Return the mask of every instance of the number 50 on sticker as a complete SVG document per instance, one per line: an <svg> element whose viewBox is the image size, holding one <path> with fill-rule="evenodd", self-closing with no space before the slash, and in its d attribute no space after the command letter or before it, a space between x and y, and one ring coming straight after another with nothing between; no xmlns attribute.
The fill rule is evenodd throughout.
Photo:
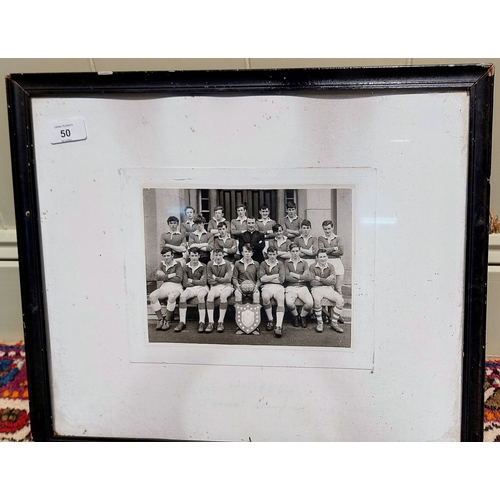
<svg viewBox="0 0 500 500"><path fill-rule="evenodd" d="M49 126L50 138L50 144L58 144L68 142L72 142L84 140L87 138L85 123L82 117L75 117L77 118L64 119L51 121Z"/></svg>

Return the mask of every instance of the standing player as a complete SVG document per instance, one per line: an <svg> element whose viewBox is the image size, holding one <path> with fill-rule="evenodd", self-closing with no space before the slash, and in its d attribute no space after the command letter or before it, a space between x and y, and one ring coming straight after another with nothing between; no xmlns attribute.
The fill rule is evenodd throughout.
<svg viewBox="0 0 500 500"><path fill-rule="evenodd" d="M318 249L318 238L311 236L311 222L305 218L301 223L301 235L295 238L294 243L298 245L300 249L300 257L304 259L309 265L313 263L315 259Z"/></svg>
<svg viewBox="0 0 500 500"><path fill-rule="evenodd" d="M190 233L196 230L196 226L194 222L194 208L190 206L187 206L184 211L186 217L184 222L181 223L181 227L180 229L185 238L186 243L188 242Z"/></svg>
<svg viewBox="0 0 500 500"><path fill-rule="evenodd" d="M313 308L313 299L307 285L310 280L309 270L306 262L300 258L300 247L293 243L290 247L291 258L285 264L285 286L285 301L288 308L292 314L292 325L295 327L301 326L303 328L307 327L306 317ZM295 302L299 298L304 304L300 314L300 318Z"/></svg>
<svg viewBox="0 0 500 500"><path fill-rule="evenodd" d="M318 244L320 249L325 249L327 253L329 261L335 267L336 281L335 288L337 292L342 293L342 287L344 279L345 270L341 258L343 256L344 250L342 242L340 237L333 232L333 222L330 220L325 220L322 224L324 232L324 236L318 237Z"/></svg>
<svg viewBox="0 0 500 500"><path fill-rule="evenodd" d="M233 238L238 239L241 234L247 230L247 219L246 208L245 204L240 204L236 206L237 214L237 218L231 220L230 229L230 234Z"/></svg>
<svg viewBox="0 0 500 500"><path fill-rule="evenodd" d="M284 234L284 230L282 224L274 224L273 229L274 239L270 241L270 245L274 246L277 250L277 255L279 260L285 261L290 259L291 255L289 251L289 248L292 243Z"/></svg>
<svg viewBox="0 0 500 500"><path fill-rule="evenodd" d="M289 201L286 206L287 215L283 219L281 223L284 229L284 235L292 241L301 234L300 227L301 229L302 218L298 217L296 203Z"/></svg>
<svg viewBox="0 0 500 500"><path fill-rule="evenodd" d="M199 261L200 251L195 246L189 250L189 261L184 267L184 272L183 283L184 289L180 295L179 304L179 312L180 322L174 330L176 332L180 332L186 327L187 305L187 301L192 298L196 297L198 302L199 322L198 332L203 333L205 329L205 319L206 315L205 300L208 293L206 266Z"/></svg>
<svg viewBox="0 0 500 500"><path fill-rule="evenodd" d="M344 280L345 269L341 259L344 253L344 249L341 238L333 232L333 222L330 220L325 220L322 224L324 236L318 236L318 243L319 249L326 249L329 263L333 264L335 271L336 278L335 289L342 296L342 288ZM341 316L338 322L343 324L344 320Z"/></svg>
<svg viewBox="0 0 500 500"><path fill-rule="evenodd" d="M217 332L224 332L224 321L227 310L228 303L228 299L232 294L234 290L232 283L232 267L231 263L224 259L223 249L217 246L213 251L213 259L208 263L207 270L207 280L210 287L207 297L207 307L208 323L204 333L211 333L214 328L214 319L215 299L220 297L219 317L217 327Z"/></svg>
<svg viewBox="0 0 500 500"><path fill-rule="evenodd" d="M269 246L267 253L267 259L260 264L259 277L261 284L261 290L262 302L268 321L265 329L270 332L274 327L274 332L277 337L282 337L282 327L285 309L284 305L285 299L285 290L283 285L285 280L285 267L283 263L277 260L277 249L273 246ZM273 297L276 301L277 305L276 314L276 325L273 324L273 320L271 300Z"/></svg>
<svg viewBox="0 0 500 500"><path fill-rule="evenodd" d="M213 252L218 249L222 250L223 254L225 260L229 262L234 263L235 257L237 250L237 241L228 235L227 222L222 222L218 224L219 235L213 235L209 243L209 246L212 251Z"/></svg>
<svg viewBox="0 0 500 500"><path fill-rule="evenodd" d="M189 241L188 245L189 249L194 248L198 248L200 254L199 261L204 264L208 264L210 257L209 235L204 227L205 219L202 215L195 216L194 222L196 225L196 230L190 233Z"/></svg>
<svg viewBox="0 0 500 500"><path fill-rule="evenodd" d="M311 292L314 302L314 310L317 321L316 329L319 333L323 331L322 307L321 302L323 297L335 303L331 318L331 328L338 333L343 333L342 329L338 324L339 317L344 306L344 301L341 295L335 289L335 270L332 264L328 263L328 256L325 249L320 249L317 254L317 261L309 267L311 278Z"/></svg>
<svg viewBox="0 0 500 500"><path fill-rule="evenodd" d="M265 257L267 249L269 246L269 240L274 239L274 236L272 228L277 222L269 217L270 211L268 204L261 204L259 208L260 219L257 220L256 223L257 230L264 235L265 245L263 252Z"/></svg>
<svg viewBox="0 0 500 500"><path fill-rule="evenodd" d="M183 291L182 283L183 279L183 269L180 263L174 260L174 253L172 249L164 247L161 252L165 260L161 261L160 268L157 272L158 279L164 281L161 287L151 293L150 298L151 306L158 319L156 327L156 330L168 330L170 327L170 323L176 305L176 301ZM160 300L164 300L167 299L167 308L166 315L162 315Z"/></svg>
<svg viewBox="0 0 500 500"><path fill-rule="evenodd" d="M179 228L179 219L173 215L167 218L168 230L161 234L161 241L160 243L161 249L166 248L173 250L174 254L174 259L178 261L183 265L185 263L184 256L186 249L184 238Z"/></svg>
<svg viewBox="0 0 500 500"><path fill-rule="evenodd" d="M208 222L207 231L211 236L215 236L219 235L218 224L227 220L224 217L224 209L221 205L214 208L214 217Z"/></svg>

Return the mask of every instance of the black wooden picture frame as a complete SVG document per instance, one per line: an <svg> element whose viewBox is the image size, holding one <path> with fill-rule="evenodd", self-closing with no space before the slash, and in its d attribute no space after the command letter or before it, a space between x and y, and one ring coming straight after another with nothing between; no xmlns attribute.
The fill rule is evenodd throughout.
<svg viewBox="0 0 500 500"><path fill-rule="evenodd" d="M256 70L236 71L123 72L103 75L90 73L54 74L14 74L6 76L11 149L25 340L26 348L32 434L36 441L47 441L93 439L112 439L112 437L88 438L56 435L53 424L53 404L48 360L50 345L43 273L44 266L36 174L35 144L38 139L34 133L32 103L35 98L55 98L89 97L100 98L149 96L280 95L299 95L305 92L384 92L388 93L452 91L467 93L470 97L469 121L467 203L464 284L463 351L461 433L461 441L483 441L483 385L485 350L487 260L489 225L489 203L493 102L493 66L480 65L447 66Z"/></svg>

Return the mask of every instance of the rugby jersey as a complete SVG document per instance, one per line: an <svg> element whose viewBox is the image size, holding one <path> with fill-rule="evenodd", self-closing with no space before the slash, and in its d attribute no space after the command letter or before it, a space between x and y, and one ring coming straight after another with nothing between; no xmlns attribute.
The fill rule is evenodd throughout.
<svg viewBox="0 0 500 500"><path fill-rule="evenodd" d="M221 264L216 264L215 261L210 261L207 266L207 280L209 285L214 285L231 283L232 279L232 267L230 263L224 260Z"/></svg>
<svg viewBox="0 0 500 500"><path fill-rule="evenodd" d="M224 240L219 236L213 236L210 240L209 246L211 251L218 249L222 249L224 252L224 259L225 259L231 262L234 262L236 251L237 253L237 242L234 238L229 237Z"/></svg>
<svg viewBox="0 0 500 500"><path fill-rule="evenodd" d="M280 223L284 229L283 234L288 238L293 239L298 235L290 234L288 230L300 231L303 219L297 216L291 220L288 216L285 216Z"/></svg>
<svg viewBox="0 0 500 500"><path fill-rule="evenodd" d="M312 249L313 253L310 257L308 254L305 258L315 258L318 250L318 241L316 237L311 236L310 235L306 242L306 240L303 235L299 236L294 239L294 243L298 245L301 249L305 248L306 249Z"/></svg>
<svg viewBox="0 0 500 500"><path fill-rule="evenodd" d="M279 261L272 265L268 260L264 260L260 265L259 274L259 278L261 281L263 276L277 274L279 275L279 281L282 286L285 281L285 267L283 263ZM268 284L270 282L261 282L262 285Z"/></svg>
<svg viewBox="0 0 500 500"><path fill-rule="evenodd" d="M172 232L168 231L161 234L161 249L167 244L177 246L181 246L181 245L185 246L184 235L179 231ZM174 251L174 258L178 258L182 257L182 252Z"/></svg>
<svg viewBox="0 0 500 500"><path fill-rule="evenodd" d="M235 286L240 284L246 280L251 280L253 283L260 284L258 274L260 267L258 262L252 260L245 268L243 258L235 263L233 273L232 281Z"/></svg>
<svg viewBox="0 0 500 500"><path fill-rule="evenodd" d="M206 266L202 263L198 263L198 266L195 268L191 267L191 262L184 265L184 274L183 285L185 288L191 286L205 286L207 283L207 279ZM192 284L188 283L188 279L192 279Z"/></svg>
<svg viewBox="0 0 500 500"><path fill-rule="evenodd" d="M290 259L284 263L285 267L285 279L287 285L300 286L306 286L307 282L310 281L310 276L307 262L302 259L296 262L294 262ZM300 279L289 275L292 273L297 273L300 275Z"/></svg>
<svg viewBox="0 0 500 500"><path fill-rule="evenodd" d="M329 262L325 268L320 267L319 263L315 263L310 265L309 270L311 277L311 281L310 283L312 287L319 286L334 286L336 281L335 269ZM330 278L328 283L321 282L317 280L318 277L323 278Z"/></svg>
<svg viewBox="0 0 500 500"><path fill-rule="evenodd" d="M343 255L343 248L339 237L335 235L329 240L326 236L322 236L318 237L318 241L319 249L326 249L328 257L338 258ZM337 246L337 250L333 249Z"/></svg>
<svg viewBox="0 0 500 500"><path fill-rule="evenodd" d="M165 261L161 261L160 266L160 270L164 272L167 277L162 281L167 282L178 283L182 283L183 279L184 272L181 264L174 260L169 266ZM168 279L168 275L174 273L176 274L176 276Z"/></svg>

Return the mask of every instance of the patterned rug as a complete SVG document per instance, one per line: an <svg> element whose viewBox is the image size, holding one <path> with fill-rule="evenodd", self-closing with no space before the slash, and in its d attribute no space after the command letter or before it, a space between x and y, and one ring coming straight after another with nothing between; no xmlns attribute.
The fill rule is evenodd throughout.
<svg viewBox="0 0 500 500"><path fill-rule="evenodd" d="M487 359L485 366L484 399L484 435L483 440L486 442L500 442L500 358L496 359Z"/></svg>
<svg viewBox="0 0 500 500"><path fill-rule="evenodd" d="M28 394L24 345L20 344L12 345L0 345L0 441L31 441Z"/></svg>
<svg viewBox="0 0 500 500"><path fill-rule="evenodd" d="M28 394L25 359L25 350L23 344L9 345L0 345L0 441L32 441L30 428ZM485 370L484 393L484 442L500 442L500 359L486 359Z"/></svg>

